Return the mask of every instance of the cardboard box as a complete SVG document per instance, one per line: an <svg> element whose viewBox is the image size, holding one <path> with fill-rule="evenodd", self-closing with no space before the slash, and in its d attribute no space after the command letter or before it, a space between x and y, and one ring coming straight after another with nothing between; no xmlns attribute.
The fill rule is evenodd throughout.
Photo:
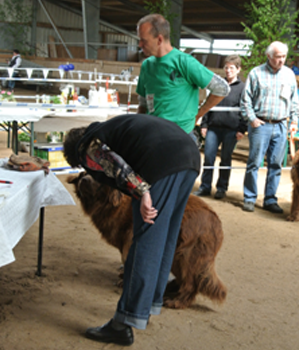
<svg viewBox="0 0 299 350"><path fill-rule="evenodd" d="M51 163L50 164L49 168L52 170L56 170L67 169L71 168L69 164L66 161L63 154L63 145L61 144L37 144L35 145L34 146L34 155L46 160L47 160Z"/></svg>

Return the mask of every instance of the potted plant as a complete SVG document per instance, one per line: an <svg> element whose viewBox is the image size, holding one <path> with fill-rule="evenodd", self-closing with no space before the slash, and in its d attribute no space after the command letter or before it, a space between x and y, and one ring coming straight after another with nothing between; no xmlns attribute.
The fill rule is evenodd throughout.
<svg viewBox="0 0 299 350"><path fill-rule="evenodd" d="M23 132L19 134L18 135L18 150L22 152L26 152L29 153L30 151L30 142L31 138L30 135L24 132Z"/></svg>
<svg viewBox="0 0 299 350"><path fill-rule="evenodd" d="M14 94L12 92L8 91L6 91L2 90L0 94L0 100L3 102L12 102L16 101L14 97Z"/></svg>

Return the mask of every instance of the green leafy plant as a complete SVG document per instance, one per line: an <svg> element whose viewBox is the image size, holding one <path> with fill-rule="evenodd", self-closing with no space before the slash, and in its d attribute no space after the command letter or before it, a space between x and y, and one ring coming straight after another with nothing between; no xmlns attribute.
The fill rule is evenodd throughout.
<svg viewBox="0 0 299 350"><path fill-rule="evenodd" d="M145 5L144 8L152 14L156 13L161 15L169 21L171 29L171 33L170 37L172 45L173 45L174 41L174 39L173 21L177 16L177 14L171 12L171 5L172 1L170 0L156 0L155 2L151 1L144 1Z"/></svg>
<svg viewBox="0 0 299 350"><path fill-rule="evenodd" d="M60 96L52 96L50 100L52 102L50 103L57 104L61 104L61 100Z"/></svg>
<svg viewBox="0 0 299 350"><path fill-rule="evenodd" d="M30 26L32 18L32 7L26 4L25 0L4 0L0 5L0 20L3 24L1 30L2 28L2 34L8 42L12 44L12 49L17 49L23 53L27 53L28 49L27 45L26 45L28 33Z"/></svg>
<svg viewBox="0 0 299 350"><path fill-rule="evenodd" d="M23 132L19 134L18 135L18 140L22 142L30 142L31 138L29 135Z"/></svg>
<svg viewBox="0 0 299 350"><path fill-rule="evenodd" d="M296 36L296 30L298 27L296 20L298 16L298 11L291 11L291 0L253 0L249 3L244 4L246 12L246 23L242 23L247 38L253 41L253 44L245 45L243 48L247 49L248 56L243 57L243 62L242 62L244 74L246 76L252 68L265 62L265 51L269 44L274 41L280 41L286 43L289 48L289 55L294 56L297 54L294 52L298 39Z"/></svg>

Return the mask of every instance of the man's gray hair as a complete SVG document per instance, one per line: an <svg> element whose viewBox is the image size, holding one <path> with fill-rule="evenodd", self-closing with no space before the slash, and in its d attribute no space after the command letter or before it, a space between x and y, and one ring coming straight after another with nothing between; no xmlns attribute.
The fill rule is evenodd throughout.
<svg viewBox="0 0 299 350"><path fill-rule="evenodd" d="M267 47L266 51L266 55L270 55L268 56L273 57L274 52L278 47L287 53L288 53L288 45L279 41L274 41Z"/></svg>
<svg viewBox="0 0 299 350"><path fill-rule="evenodd" d="M150 23L152 27L150 31L150 33L156 38L160 33L164 38L166 40L170 40L170 24L162 15L158 14L152 14L145 16L139 20L137 24L137 28L139 28L142 24L146 23Z"/></svg>

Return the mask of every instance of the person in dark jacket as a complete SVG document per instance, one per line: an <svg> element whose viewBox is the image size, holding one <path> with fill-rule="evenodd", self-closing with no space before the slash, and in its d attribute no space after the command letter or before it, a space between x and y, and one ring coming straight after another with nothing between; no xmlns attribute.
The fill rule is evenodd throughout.
<svg viewBox="0 0 299 350"><path fill-rule="evenodd" d="M210 195L212 186L213 168L219 145L221 145L221 159L220 166L227 167L231 166L232 153L238 140L243 138L244 134L247 130L247 121L241 115L239 111L231 111L209 111L203 118L201 124L201 133L205 140L204 150L205 158L204 166L211 167L204 170L201 180L201 184L199 188L194 194L201 196L206 196ZM241 67L241 58L236 55L226 56L224 68L227 81L231 89L229 95L220 102L216 107L239 107L242 92L244 88L244 83L238 77ZM215 199L222 199L225 195L228 188L230 173L230 169L220 169L219 176L216 186L217 190L214 196Z"/></svg>
<svg viewBox="0 0 299 350"><path fill-rule="evenodd" d="M13 51L13 55L11 59L8 63L8 67L15 69L16 69L21 66L22 62L22 61L19 50L15 49ZM10 91L14 91L13 90L15 86L15 81L13 80L9 80L7 85ZM12 77L18 76L17 75L17 71L14 71L12 75Z"/></svg>
<svg viewBox="0 0 299 350"><path fill-rule="evenodd" d="M82 165L89 174L97 181L117 188L127 194L132 196L133 220L133 241L125 263L123 291L113 318L106 324L101 327L88 328L85 335L91 339L102 342L114 343L122 345L130 345L134 342L132 328L145 329L150 315L159 315L163 302L163 295L168 281L181 223L186 205L195 180L199 174L200 162L200 156L197 146L190 136L173 122L149 115L125 114L111 119L103 123L95 122L86 128L72 129L67 136L64 145L64 154L71 167Z"/></svg>

